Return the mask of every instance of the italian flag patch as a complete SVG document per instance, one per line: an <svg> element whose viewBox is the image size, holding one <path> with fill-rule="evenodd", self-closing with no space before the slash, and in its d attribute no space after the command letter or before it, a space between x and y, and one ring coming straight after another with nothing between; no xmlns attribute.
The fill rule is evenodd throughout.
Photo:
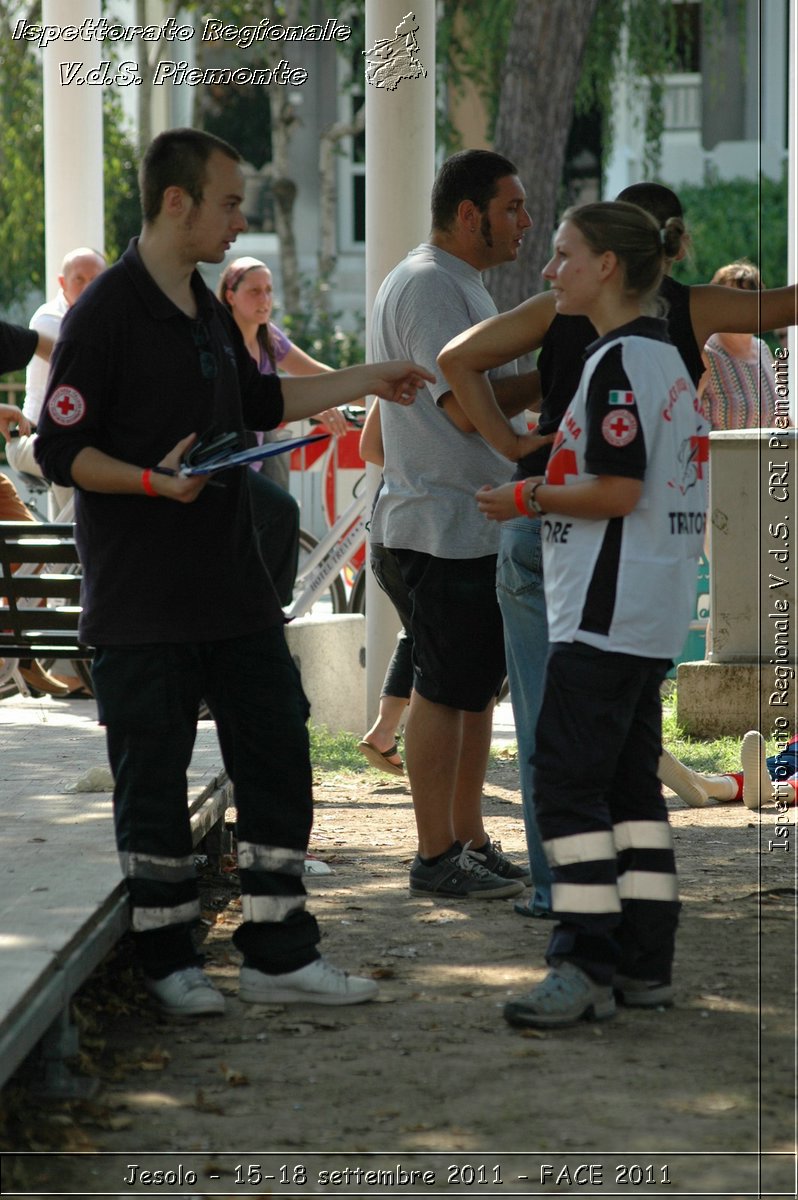
<svg viewBox="0 0 798 1200"><path fill-rule="evenodd" d="M608 403L612 406L632 406L635 402L635 397L633 392L629 391L612 390L609 393Z"/></svg>

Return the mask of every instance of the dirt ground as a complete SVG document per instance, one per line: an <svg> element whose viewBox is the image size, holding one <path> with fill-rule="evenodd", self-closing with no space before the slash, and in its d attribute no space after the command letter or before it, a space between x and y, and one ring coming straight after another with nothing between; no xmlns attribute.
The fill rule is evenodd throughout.
<svg viewBox="0 0 798 1200"><path fill-rule="evenodd" d="M76 1009L84 1032L78 1070L100 1083L92 1100L36 1103L17 1083L3 1091L3 1149L38 1154L3 1154L3 1195L363 1196L419 1195L795 1195L795 825L782 837L775 806L755 815L739 804L696 810L671 799L683 904L677 955L675 1008L650 1012L620 1009L614 1020L545 1033L513 1030L502 1020L502 1004L542 978L549 924L516 916L511 901L442 902L408 897L407 870L414 848L409 791L402 781L370 772L322 776L316 781L317 813L311 848L334 868L334 874L310 879L311 902L323 929L323 951L336 963L380 979L379 999L357 1007L246 1006L237 1001L237 957L229 938L241 915L231 875L209 873L203 882L208 970L229 1000L225 1017L179 1024L159 1017L142 991L125 946L82 993ZM494 762L484 792L488 829L508 853L522 857L523 837L515 760Z"/></svg>

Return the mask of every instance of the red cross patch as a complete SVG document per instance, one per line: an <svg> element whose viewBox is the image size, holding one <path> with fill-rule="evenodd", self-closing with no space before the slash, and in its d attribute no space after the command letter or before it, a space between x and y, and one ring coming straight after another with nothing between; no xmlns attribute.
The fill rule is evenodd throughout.
<svg viewBox="0 0 798 1200"><path fill-rule="evenodd" d="M605 440L614 447L622 447L631 443L637 435L638 429L638 421L633 413L621 411L614 411L607 414L602 422L602 433Z"/></svg>
<svg viewBox="0 0 798 1200"><path fill-rule="evenodd" d="M48 412L52 420L57 424L63 426L70 426L79 422L86 413L86 403L81 394L73 388L66 386L61 386L53 393L48 402Z"/></svg>

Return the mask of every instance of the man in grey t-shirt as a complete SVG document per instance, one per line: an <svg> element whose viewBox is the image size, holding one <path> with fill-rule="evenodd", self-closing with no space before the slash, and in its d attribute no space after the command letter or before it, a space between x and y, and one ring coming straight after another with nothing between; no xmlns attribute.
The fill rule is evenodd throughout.
<svg viewBox="0 0 798 1200"><path fill-rule="evenodd" d="M493 707L504 673L503 632L494 584L499 534L481 517L473 497L483 484L507 482L511 464L482 439L464 417L440 371L435 382L419 392L414 406L397 421L387 405L380 405L385 456L384 481L371 523L371 542L393 555L410 598L414 680L405 734L406 759L418 830L418 853L410 872L411 893L492 898L518 894L530 879L528 870L511 863L489 839L482 822L481 797L491 737ZM497 312L480 274L489 267L515 260L530 219L514 164L489 150L457 153L443 164L432 191L432 234L389 274L377 294L372 322L371 357L410 356L435 371L437 354L451 338ZM520 415L531 399L530 384L510 364L494 374L496 398L509 417ZM526 422L518 416L517 432L525 440Z"/></svg>

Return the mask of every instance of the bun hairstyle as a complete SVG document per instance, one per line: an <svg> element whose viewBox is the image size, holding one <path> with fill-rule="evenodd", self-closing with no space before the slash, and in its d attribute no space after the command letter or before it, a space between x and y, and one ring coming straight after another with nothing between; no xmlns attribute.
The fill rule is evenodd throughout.
<svg viewBox="0 0 798 1200"><path fill-rule="evenodd" d="M248 256L244 256L230 262L224 269L220 277L217 288L217 297L227 311L232 313L232 307L227 298L227 291L235 292L249 272L256 269L262 269L269 270L266 264L255 258ZM256 337L259 344L268 357L273 371L277 370L273 338L270 327L268 322L258 327Z"/></svg>
<svg viewBox="0 0 798 1200"><path fill-rule="evenodd" d="M661 228L665 226L670 218L677 218L684 223L684 211L680 200L676 193L665 185L653 182L642 182L627 187L617 195L616 200L636 205L654 217ZM688 251L690 246L690 235L684 228L680 245L675 253L668 256L675 258L679 251Z"/></svg>
<svg viewBox="0 0 798 1200"><path fill-rule="evenodd" d="M670 216L661 227L654 217L635 204L622 201L591 203L568 209L561 220L570 222L578 229L594 253L599 254L609 251L615 254L623 270L626 291L639 298L644 307L655 294L661 281L666 261L678 253L685 231L682 217Z"/></svg>

